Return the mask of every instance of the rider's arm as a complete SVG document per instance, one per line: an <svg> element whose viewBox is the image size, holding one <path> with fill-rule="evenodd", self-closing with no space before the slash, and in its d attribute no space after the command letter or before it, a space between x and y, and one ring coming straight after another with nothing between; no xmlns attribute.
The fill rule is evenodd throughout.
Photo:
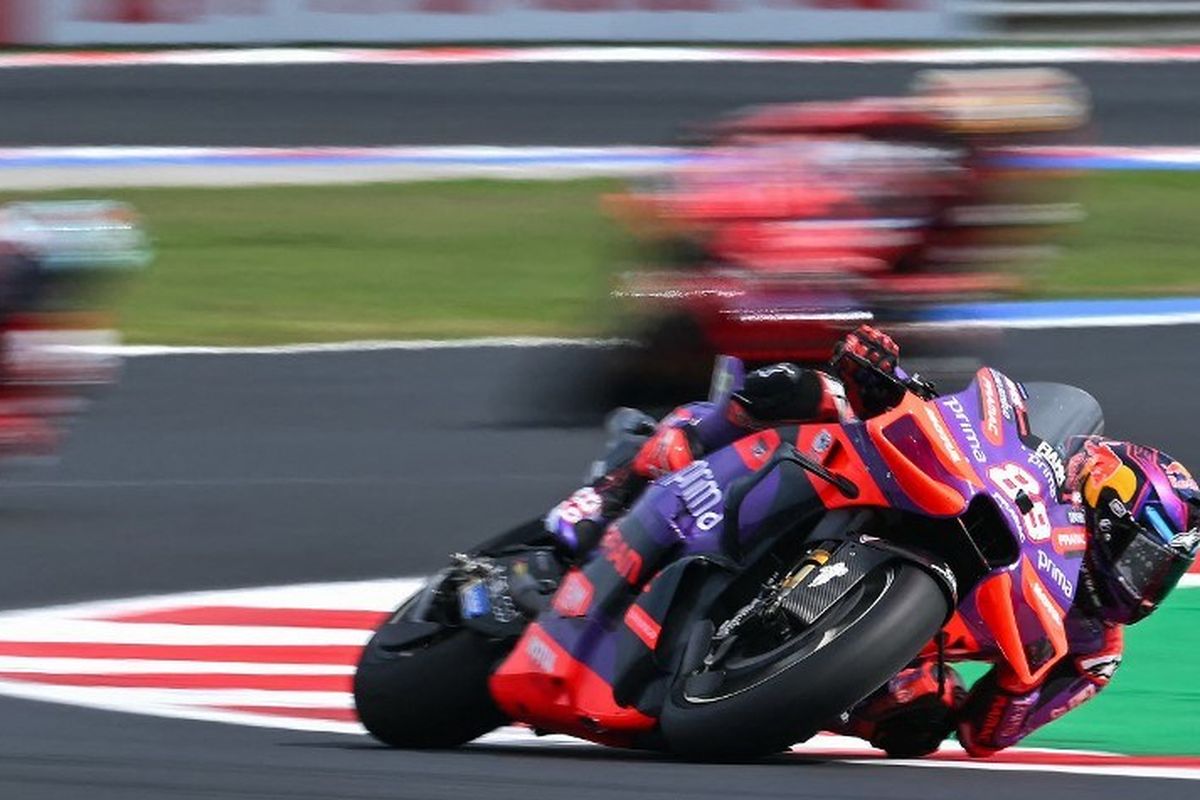
<svg viewBox="0 0 1200 800"><path fill-rule="evenodd" d="M996 666L975 684L959 718L958 740L971 756L984 757L1015 744L1036 730L1093 697L1107 685L1120 662L1123 648L1123 635L1121 626L1103 626L1089 644L1057 663L1040 685L1030 688L1017 686L1003 666Z"/></svg>
<svg viewBox="0 0 1200 800"><path fill-rule="evenodd" d="M889 336L863 325L837 345L833 366L839 374L847 374L856 388L856 402L849 401L843 383L825 373L783 362L748 373L741 388L726 405L698 402L681 406L657 424L654 433L629 465L602 477L592 486L584 487L547 514L546 528L572 552L586 552L604 524L619 513L644 482L678 470L705 454L731 443L757 429L787 423L851 421L860 407L874 414L888 405L878 400L876 370L898 374L898 349ZM581 531L579 522L588 522Z"/></svg>
<svg viewBox="0 0 1200 800"><path fill-rule="evenodd" d="M741 390L735 394L726 408L709 403L695 403L681 407L663 420L634 463L634 472L648 479L681 469L698 456L729 444L756 429L779 424L845 420L876 415L897 403L904 390L886 375L908 379L899 367L899 347L883 332L864 324L846 336L836 345L831 365L842 381L822 372L785 363L764 367L747 374Z"/></svg>
<svg viewBox="0 0 1200 800"><path fill-rule="evenodd" d="M854 419L843 389L837 380L822 372L785 363L780 363L753 371L746 376L742 389L724 407L705 402L682 405L660 422L655 433L638 454L634 462L634 472L643 477L652 478L678 470L702 455L729 444L755 430L780 424Z"/></svg>

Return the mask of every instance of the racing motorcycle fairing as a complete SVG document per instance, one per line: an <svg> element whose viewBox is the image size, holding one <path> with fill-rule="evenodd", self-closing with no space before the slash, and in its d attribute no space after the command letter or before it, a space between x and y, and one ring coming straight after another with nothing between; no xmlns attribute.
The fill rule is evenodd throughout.
<svg viewBox="0 0 1200 800"><path fill-rule="evenodd" d="M551 605L526 630L508 658L493 672L489 686L495 702L511 717L542 729L565 732L604 743L634 746L652 741L665 692L717 596L741 576L756 569L767 551L822 554L799 580L833 584L829 589L848 592L860 576L846 568L848 549L912 561L935 577L957 606L940 637L940 651L951 658L1004 659L1022 684L1034 685L1067 651L1063 619L1073 599L1086 533L1078 507L1060 501L1062 454L1031 431L1027 390L998 372L984 368L964 391L925 401L910 393L895 409L866 422L788 426L757 431L652 484L630 510L608 528L592 558L564 578ZM976 561L970 570L945 554L966 548ZM821 613L819 604L804 615Z"/></svg>

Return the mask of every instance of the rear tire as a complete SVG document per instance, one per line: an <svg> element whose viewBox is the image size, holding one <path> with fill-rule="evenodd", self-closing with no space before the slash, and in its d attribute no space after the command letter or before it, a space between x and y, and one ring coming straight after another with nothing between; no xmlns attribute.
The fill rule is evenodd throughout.
<svg viewBox="0 0 1200 800"><path fill-rule="evenodd" d="M398 650L391 650L380 645L376 634L364 649L354 677L354 699L359 718L370 733L383 743L400 748L447 748L462 745L508 722L492 701L488 688L488 679L498 660L507 654L512 642L488 640L473 631L458 629L446 631L439 637Z"/></svg>
<svg viewBox="0 0 1200 800"><path fill-rule="evenodd" d="M857 600L851 591L793 642L834 636L806 654L807 646L792 650L747 677L738 672L740 684L726 671L706 684L702 677L689 682L698 672L677 676L661 714L661 729L669 749L688 758L716 760L759 756L781 751L810 737L903 668L940 629L950 607L938 583L916 565L893 560L875 572L890 571L890 582L881 580L874 599L863 592Z"/></svg>

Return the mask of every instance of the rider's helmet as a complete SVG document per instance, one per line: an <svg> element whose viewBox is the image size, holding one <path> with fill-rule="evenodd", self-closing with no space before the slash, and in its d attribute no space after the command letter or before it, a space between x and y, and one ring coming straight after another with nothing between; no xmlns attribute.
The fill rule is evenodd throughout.
<svg viewBox="0 0 1200 800"><path fill-rule="evenodd" d="M1200 489L1191 475L1178 461L1153 448L1098 438L1089 438L1069 464L1069 486L1078 492L1085 509L1091 539L1082 568L1079 601L1104 620L1129 625L1146 617L1161 603L1193 563L1200 545Z"/></svg>

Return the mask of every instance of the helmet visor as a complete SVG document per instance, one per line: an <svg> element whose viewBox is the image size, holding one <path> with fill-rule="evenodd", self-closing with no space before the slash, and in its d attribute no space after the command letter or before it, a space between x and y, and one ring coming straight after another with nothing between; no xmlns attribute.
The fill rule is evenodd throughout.
<svg viewBox="0 0 1200 800"><path fill-rule="evenodd" d="M1114 562L1115 573L1121 586L1138 601L1138 608L1131 622L1140 620L1152 612L1187 572L1194 559L1197 536L1194 532L1177 534L1172 533L1169 541L1164 543L1162 535L1157 529L1151 530L1138 526L1136 532L1123 552Z"/></svg>

